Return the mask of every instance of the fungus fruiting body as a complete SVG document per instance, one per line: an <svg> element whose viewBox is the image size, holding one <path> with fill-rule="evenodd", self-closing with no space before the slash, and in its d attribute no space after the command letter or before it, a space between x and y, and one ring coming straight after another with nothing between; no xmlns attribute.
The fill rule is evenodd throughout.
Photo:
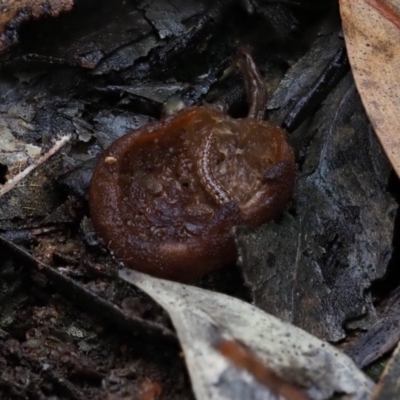
<svg viewBox="0 0 400 400"><path fill-rule="evenodd" d="M294 181L294 152L286 141L286 132L264 121L252 118L234 119L209 107L191 107L161 121L149 124L120 138L107 149L95 168L89 192L90 210L94 225L105 243L126 266L162 278L181 281L189 281L236 260L236 252L232 232L233 227L239 225L258 226L277 217L282 211L291 195Z"/></svg>

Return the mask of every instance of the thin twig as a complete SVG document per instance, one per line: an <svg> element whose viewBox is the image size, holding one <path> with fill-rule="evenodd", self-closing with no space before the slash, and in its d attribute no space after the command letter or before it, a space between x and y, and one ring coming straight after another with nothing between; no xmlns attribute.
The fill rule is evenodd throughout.
<svg viewBox="0 0 400 400"><path fill-rule="evenodd" d="M47 153L41 156L25 169L9 180L7 182L0 190L0 198L9 191L13 189L19 182L35 169L42 164L48 159L52 156L63 146L71 139L71 135L65 135L60 138L50 149Z"/></svg>

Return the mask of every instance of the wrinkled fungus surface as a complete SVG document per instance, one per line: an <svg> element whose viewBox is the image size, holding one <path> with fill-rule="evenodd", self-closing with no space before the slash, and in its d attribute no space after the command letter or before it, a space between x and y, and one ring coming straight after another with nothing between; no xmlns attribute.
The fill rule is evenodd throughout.
<svg viewBox="0 0 400 400"><path fill-rule="evenodd" d="M174 116L145 126L122 137L109 147L97 165L91 183L89 199L93 223L106 244L126 266L155 276L178 281L189 281L236 260L236 251L231 232L233 227L242 224L256 226L273 219L282 211L292 192L294 177L294 153L286 141L286 132L263 121L251 119L234 119L210 108L194 107L185 110Z"/></svg>

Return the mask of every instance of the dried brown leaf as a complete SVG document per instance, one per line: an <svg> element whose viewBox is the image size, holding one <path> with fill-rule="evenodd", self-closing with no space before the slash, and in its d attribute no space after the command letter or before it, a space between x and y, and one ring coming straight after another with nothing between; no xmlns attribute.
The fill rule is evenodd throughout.
<svg viewBox="0 0 400 400"><path fill-rule="evenodd" d="M0 6L0 54L17 41L17 29L22 23L32 18L37 19L46 15L54 17L58 16L61 12L71 10L75 0L2 0Z"/></svg>
<svg viewBox="0 0 400 400"><path fill-rule="evenodd" d="M341 13L345 38L350 61L357 87L370 120L391 163L400 177L400 121L398 117L400 113L400 23L400 4L398 0L340 0Z"/></svg>

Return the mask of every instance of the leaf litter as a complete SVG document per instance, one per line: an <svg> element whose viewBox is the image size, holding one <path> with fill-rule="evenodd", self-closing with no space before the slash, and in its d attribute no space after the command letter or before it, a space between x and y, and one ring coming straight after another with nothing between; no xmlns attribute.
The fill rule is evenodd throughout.
<svg viewBox="0 0 400 400"><path fill-rule="evenodd" d="M400 89L399 84L400 78L399 74L400 54L398 50L398 44L400 40L400 7L397 0L340 0L340 7L343 24L343 29L351 65L355 81L366 111L383 147L397 174L400 175L400 129L398 117L400 113Z"/></svg>
<svg viewBox="0 0 400 400"><path fill-rule="evenodd" d="M223 341L220 342L221 346L211 346L213 352L217 354L217 359L229 370L227 374L224 375L231 384L230 388L227 388L225 394L233 396L244 392L240 392L234 393L238 386L234 386L238 378L244 379L247 383L251 381L251 384L246 386L246 390L255 390L263 396L267 396L265 386L263 380L271 368L270 364L259 358L261 358L256 349L252 349L247 342L242 342L240 338L237 338L233 335L225 337L227 336L222 335ZM377 272L371 271L367 279L363 276L363 272L359 271L363 277L358 285L355 286L356 290L351 293L353 293L353 299L357 300L355 306L351 304L351 299L344 304L340 302L330 301L325 301L326 305L333 307L337 310L345 310L344 312L340 313L338 317L334 319L333 323L325 331L322 323L316 325L317 329L312 333L316 333L321 337L330 337L336 339L342 337L343 333L340 324L348 320L349 317L353 317L357 318L367 311L368 318L360 323L359 323L358 327L365 329L373 323L375 316L370 295L368 292L370 281L384 275L387 264L387 260L391 255L391 249L388 244L391 234L393 219L393 215L389 213L389 215L383 215L383 219L385 221L386 228L388 232L384 232L383 239L381 246L382 250L386 246L387 251L386 255L382 252L381 262L379 263ZM90 65L90 68L94 68L99 65L100 66L106 67L105 69L99 68L97 72L101 74L113 71L117 71L121 68L126 68L132 66L136 60L133 63L127 56L132 48L136 47L136 43L130 42L127 38L125 51L124 53L124 48L115 50L115 47L112 46L112 54L113 62L109 63L102 63L101 61L104 56L98 49L102 49L100 44L97 48L91 48L91 42L89 45L89 53L84 52L88 49L83 45L81 51L73 49L70 53L72 56L76 55L80 58L81 66L84 68ZM89 107L85 106L83 108L73 111L71 107L65 107L65 109L61 106L58 110L54 110L54 112L44 112L40 110L38 117L35 122L39 128L41 126L40 122L45 121L44 125L45 129L43 137L46 144L53 143L54 133L54 127L46 121L53 121L54 116L57 121L60 113L61 114L67 113L67 108L71 111L70 117L74 119L73 123L69 125L67 123L68 130L63 129L61 132L73 132L83 139L85 137L86 143L90 143L88 141L91 136L92 130L95 131L93 135L96 137L97 133L95 128L94 130L89 122L84 121L85 117L82 117L83 111L87 112ZM305 153L309 150L309 144L311 143L310 149L313 153L313 157L310 158L309 161L302 161L301 165L305 166L303 172L305 172L303 176L309 176L317 168L318 160L318 151L315 151L314 142L313 144L314 138L318 149L327 133L317 122L313 123L313 124L309 135L301 133L301 129L293 134L292 139L295 144L299 146L300 150L300 156L302 156L302 152ZM370 159L371 165L366 169L370 168L377 172L378 178L377 176L378 197L384 192L385 182L386 182L389 171L385 162L384 157L382 157L379 151L379 147L377 147L372 137L372 131L368 126L368 128L361 124L363 130L368 132L367 138L368 138L367 142L365 146L368 148L367 152L371 151L372 153L378 149L378 157ZM138 51L139 62L144 61L140 58L147 55L152 46L163 44L153 35L147 36L150 31L148 23L138 13L135 14L135 18L143 22L143 28L134 39L140 41L142 38L145 47L145 51ZM106 122L104 126L113 124L112 123L114 115L122 115L125 119L123 113L126 113L125 108L127 104L131 104L129 99L125 95L119 103L114 104L114 111L111 106L110 118ZM346 115L351 120L356 120L359 118L358 113L360 109L359 105L354 94L354 91L347 86L342 85L340 94L347 93L347 99L354 101L356 105L354 113L350 112ZM379 198L384 201L377 200L376 203L384 206L375 215L373 211L371 214L373 220L372 222L376 221L375 217L382 218L382 210L392 210L395 202L391 203L390 196L384 196ZM82 271L75 271L69 268L62 268L55 263L55 267L57 268L57 272L62 273L68 272L74 274L73 277L85 276L85 273L89 272L84 270L82 276ZM309 312L310 317L308 321L310 327L312 327L312 322L317 320L318 314L312 306L304 310ZM315 120L321 118L324 120L331 111L334 107L332 104L338 100L330 98L327 102L331 106L327 111L316 116ZM254 366L258 361L262 363L262 367L261 369L263 373L261 375L257 375L256 368L253 367L245 368L246 360L251 361ZM87 286L90 290L97 290L101 293L101 289L108 286L103 282L96 282L94 285L91 281ZM133 72L129 70L126 71L127 78L134 77L131 81L127 80L127 88L133 87L135 83L136 72L133 68ZM324 275L324 279L330 284L335 284L337 276L334 275L340 271L330 270L328 272L334 272L331 274ZM11 214L8 213L8 209L4 209L3 216L4 228L9 222L11 226L16 226L14 222L11 224ZM112 386L116 384L112 377L108 378L104 384L108 391L112 391ZM282 373L283 382L276 385L279 389L286 386L291 384L286 381L286 374ZM35 285L43 285L40 276L36 274L34 281ZM354 214L355 209L350 207L348 217L351 219ZM335 53L336 49L331 47L329 55L324 58L330 59L330 55ZM109 140L107 132L103 134L105 143ZM281 378L277 375L275 376L272 374L276 384ZM165 25L162 20L158 27L163 30L166 25ZM68 96L61 95L67 103L71 100ZM373 192L373 183L371 187L367 185L368 188L367 193ZM85 188L83 184L82 190L80 190L80 194L84 196L85 194ZM91 58L87 64L85 58L87 53ZM91 155L97 151L94 149L89 145ZM185 25L183 24L177 25L179 31ZM46 100L40 105L45 109L46 107ZM130 123L131 114L127 112L128 117L127 121ZM47 100L49 105L53 103L55 99ZM229 354L229 346L235 350L235 354L231 351ZM260 248L265 250L265 245L261 242ZM199 93L203 90L203 94L208 91L201 87ZM123 62L119 63L118 58L123 57ZM334 237L336 231L333 229L331 237ZM335 293L340 295L341 291L338 288ZM354 372L362 381L360 373ZM155 12L151 17L159 18ZM324 130L324 134L319 136L320 130ZM273 261L274 257L271 257L269 253L267 254L270 258L270 261ZM110 292L114 291L111 284L109 291ZM259 285L254 285L252 289L257 289ZM310 303L312 299L310 295L307 299ZM166 34L174 34L173 30L172 30ZM329 161L324 167L330 167ZM365 293L361 293L365 288L368 290ZM301 322L298 317L294 322ZM363 147L361 152L365 153L365 147ZM78 260L79 270L82 266ZM368 251L368 240L365 245ZM82 157L85 162L88 157ZM295 215L289 215L289 218L295 217ZM318 299L318 293L313 295ZM347 83L348 85L350 79L347 77ZM335 117L340 113L337 110ZM364 161L360 166L365 166ZM328 388L326 393L333 388ZM65 90L60 86L60 94L61 90ZM41 166L47 166L47 162ZM8 193L6 197L15 191ZM341 287L341 290L345 290L346 288ZM370 384L370 381L368 381L367 388ZM34 140L30 140L29 143L34 142ZM328 286L329 291L333 289ZM236 362L236 367L232 367L232 363L234 366ZM24 129L22 126L17 129ZM15 127L12 133L15 134ZM98 267L94 266L93 271ZM220 357L224 352L225 356ZM119 89L124 89L121 85ZM125 110L121 113L121 108ZM74 121L76 117L79 121ZM86 124L81 124L81 122L86 122ZM296 293L294 289L291 293ZM294 387L296 391L299 387ZM357 327L356 323L352 326ZM274 288L278 291L279 291L279 288ZM222 345L225 345L225 351ZM113 114L116 109L117 113ZM338 158L340 162L340 155L339 155ZM125 32L129 32L129 30L125 30ZM143 39L140 35L144 35ZM211 80L211 82L215 82L215 80ZM56 122L53 126L57 126ZM350 289L354 290L354 286ZM296 384L296 380L294 377L294 381ZM230 389L232 393L228 393ZM283 393L278 390L281 395ZM90 43L93 38L90 38ZM129 93L129 90L124 91ZM273 117L279 120L276 116ZM15 198L19 196L12 196ZM234 372L231 371L236 368ZM32 80L32 77L28 78ZM82 77L78 78L82 80ZM81 103L79 107L82 107ZM101 113L97 113L99 116ZM345 133L349 133L346 130ZM36 132L36 138L38 137ZM329 144L328 148L331 148ZM24 214L18 214L19 216ZM370 230L368 234L371 234ZM320 387L319 390L323 390ZM315 250L314 246L312 249ZM57 288L57 283L55 287ZM351 307L347 309L346 307ZM156 54L157 52L152 53ZM10 217L8 220L7 217ZM111 35L109 35L110 39ZM56 78L57 74L55 74ZM344 385L348 388L348 386ZM107 62L107 55L106 60Z"/></svg>
<svg viewBox="0 0 400 400"><path fill-rule="evenodd" d="M147 293L167 311L175 327L184 352L194 391L198 399L278 399L282 393L279 389L275 391L270 387L265 387L258 376L251 372L251 368L238 368L239 363L230 362L235 356L222 356L230 353L220 350L229 343L232 348L231 352L241 351L254 353L262 364L271 370L289 385L297 387L297 397L284 397L288 399L328 399L339 393L347 399L369 399L375 384L356 367L352 360L339 350L304 331L280 320L243 301L219 293L156 278L131 270L123 269L118 273L121 278L138 287ZM253 363L255 359L249 356Z"/></svg>
<svg viewBox="0 0 400 400"><path fill-rule="evenodd" d="M377 319L369 289L373 281L385 275L393 251L392 242L397 204L386 188L390 170L389 164L364 113L360 100L350 76L346 76L332 92L315 116L304 128L292 133L291 139L297 149L305 154L301 164L291 208L278 223L267 224L255 231L242 228L237 230L236 235L241 263L246 281L256 305L264 310L292 323L325 340L337 341L345 337L344 325L354 318L353 328L367 329Z"/></svg>
<svg viewBox="0 0 400 400"><path fill-rule="evenodd" d="M18 35L17 28L24 22L32 18L36 19L46 15L56 17L62 12L68 11L72 9L74 2L73 0L54 0L50 1L46 0L4 0L1 2L0 23L0 53L8 49L9 47L17 42Z"/></svg>

